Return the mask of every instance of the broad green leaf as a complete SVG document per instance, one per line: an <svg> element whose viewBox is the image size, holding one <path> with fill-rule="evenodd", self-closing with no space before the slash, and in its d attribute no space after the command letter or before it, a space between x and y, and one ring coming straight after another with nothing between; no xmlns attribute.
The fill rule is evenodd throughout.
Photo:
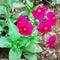
<svg viewBox="0 0 60 60"><path fill-rule="evenodd" d="M5 0L7 1L3 0L0 2L3 2L7 4L10 8L21 8L26 6L24 4L19 2L19 0Z"/></svg>
<svg viewBox="0 0 60 60"><path fill-rule="evenodd" d="M38 44L34 43L30 43L26 48L25 46L25 50L29 52L34 53L42 52L42 49Z"/></svg>
<svg viewBox="0 0 60 60"><path fill-rule="evenodd" d="M29 42L36 43L40 43L40 42L37 35L33 35L35 36L30 36L27 38L31 41Z"/></svg>
<svg viewBox="0 0 60 60"><path fill-rule="evenodd" d="M0 7L0 14L4 14L5 16L5 17L9 18L11 16L10 11L10 10L7 4L1 4Z"/></svg>
<svg viewBox="0 0 60 60"><path fill-rule="evenodd" d="M33 43L40 43L39 39L37 38L39 37L36 37L32 40L30 41Z"/></svg>
<svg viewBox="0 0 60 60"><path fill-rule="evenodd" d="M12 8L22 8L26 6L22 3L16 2L14 2L12 6Z"/></svg>
<svg viewBox="0 0 60 60"><path fill-rule="evenodd" d="M20 35L16 26L17 25L15 25L9 20L8 22L9 32L8 32L10 36L10 39L13 41L15 41L20 38Z"/></svg>
<svg viewBox="0 0 60 60"><path fill-rule="evenodd" d="M4 2L5 3L10 7L12 7L13 3L15 2L19 2L19 0L1 0L0 2Z"/></svg>
<svg viewBox="0 0 60 60"><path fill-rule="evenodd" d="M25 55L23 56L29 60L38 60L37 57L37 55L33 53L26 52L22 54Z"/></svg>
<svg viewBox="0 0 60 60"><path fill-rule="evenodd" d="M0 48L11 48L11 44L12 45L9 38L5 37L1 37L0 40Z"/></svg>
<svg viewBox="0 0 60 60"><path fill-rule="evenodd" d="M0 5L0 14L6 14L7 12L6 7L2 5Z"/></svg>
<svg viewBox="0 0 60 60"><path fill-rule="evenodd" d="M29 40L24 38L20 38L20 39L19 43L20 47L24 47L28 42L29 44Z"/></svg>
<svg viewBox="0 0 60 60"><path fill-rule="evenodd" d="M9 56L9 60L20 60L22 53L23 52L19 49L18 48L14 49L12 49L14 48L10 49Z"/></svg>
<svg viewBox="0 0 60 60"><path fill-rule="evenodd" d="M26 10L19 12L15 15L11 17L14 19L16 19L21 15L28 15L28 11Z"/></svg>

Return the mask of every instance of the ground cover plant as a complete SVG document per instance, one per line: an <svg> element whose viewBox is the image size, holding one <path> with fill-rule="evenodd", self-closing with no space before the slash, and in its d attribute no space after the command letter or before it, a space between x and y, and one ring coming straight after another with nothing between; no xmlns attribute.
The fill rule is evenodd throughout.
<svg viewBox="0 0 60 60"><path fill-rule="evenodd" d="M47 7L43 5L45 4L37 4L35 7L34 4L29 0L23 0L22 4L21 2L18 1L20 0L1 0L0 3L1 1L0 8L0 12L1 16L3 14L5 16L4 19L0 19L0 48L10 48L9 55L9 60L20 60L21 56L23 55L26 59L31 60L38 60L37 56L38 58L37 53L44 51L43 50L41 46L40 48L40 41L38 37L38 33L43 34L41 35L47 36L46 43L46 45L50 48L55 48L56 46L56 42L57 38L56 34L52 34L52 30L55 25L56 25L57 21L56 13L52 11L47 10ZM13 15L11 14L10 10L14 8L19 8L23 9L21 8L25 7L28 9L17 13Z"/></svg>

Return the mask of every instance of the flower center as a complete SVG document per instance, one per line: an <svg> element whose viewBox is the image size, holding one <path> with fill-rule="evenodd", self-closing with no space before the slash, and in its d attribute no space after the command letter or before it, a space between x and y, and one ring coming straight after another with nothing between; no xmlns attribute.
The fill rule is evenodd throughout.
<svg viewBox="0 0 60 60"><path fill-rule="evenodd" d="M21 23L21 20L18 22Z"/></svg>
<svg viewBox="0 0 60 60"><path fill-rule="evenodd" d="M27 28L25 27L22 29L25 31L27 31Z"/></svg>
<svg viewBox="0 0 60 60"><path fill-rule="evenodd" d="M45 27L45 30L49 29L47 28L49 27Z"/></svg>
<svg viewBox="0 0 60 60"><path fill-rule="evenodd" d="M55 20L55 17L52 18Z"/></svg>
<svg viewBox="0 0 60 60"><path fill-rule="evenodd" d="M39 12L41 12L40 8L38 11Z"/></svg>

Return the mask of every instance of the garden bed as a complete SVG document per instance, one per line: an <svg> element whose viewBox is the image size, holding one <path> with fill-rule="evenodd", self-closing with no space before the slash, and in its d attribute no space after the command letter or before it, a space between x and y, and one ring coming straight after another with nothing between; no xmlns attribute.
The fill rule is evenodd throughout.
<svg viewBox="0 0 60 60"><path fill-rule="evenodd" d="M41 36L42 37L42 40L40 46L43 48L43 52L42 52L38 54L39 55L39 60L60 60L60 48L59 47L60 46L60 40L59 39L60 39L60 29L59 28L60 28L60 16L59 15L60 15L60 9L59 8L60 8L60 5L56 5L56 6L51 7L50 5L46 5L46 3L45 4L49 10L50 9L52 11L56 12L58 16L58 22L57 22L57 25L54 27L53 31L54 31L54 33L56 33L57 36L57 43L56 43L56 48L55 49L48 50L48 48L45 46L44 45L42 41L44 41L43 37L44 38L44 36L42 36L41 34L39 36ZM8 60L9 51L10 49L7 48L0 48L0 60ZM21 9L17 9L17 11L15 12L13 11L12 12L14 14L15 13L16 14L18 11L21 11ZM21 60L25 60L23 56ZM26 8L22 8L22 10L26 9ZM38 3L41 3L37 1L37 5ZM57 11L57 10L59 10ZM54 55L54 54L56 54ZM20 0L21 1L21 0ZM47 50L48 50L48 51ZM40 58L41 57L41 58Z"/></svg>

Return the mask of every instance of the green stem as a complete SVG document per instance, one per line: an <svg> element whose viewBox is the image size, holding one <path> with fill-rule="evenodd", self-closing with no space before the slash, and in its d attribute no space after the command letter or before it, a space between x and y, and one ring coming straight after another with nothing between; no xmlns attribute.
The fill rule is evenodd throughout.
<svg viewBox="0 0 60 60"><path fill-rule="evenodd" d="M25 5L29 10L30 12L31 8L26 2L26 0L23 1L23 2Z"/></svg>

